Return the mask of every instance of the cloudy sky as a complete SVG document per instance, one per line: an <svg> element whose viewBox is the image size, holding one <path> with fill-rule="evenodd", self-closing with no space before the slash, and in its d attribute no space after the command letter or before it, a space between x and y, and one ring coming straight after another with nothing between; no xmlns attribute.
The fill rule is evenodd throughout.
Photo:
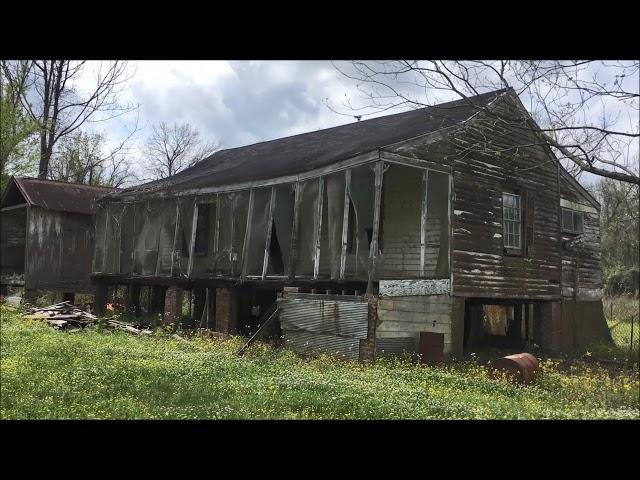
<svg viewBox="0 0 640 480"><path fill-rule="evenodd" d="M170 123L188 122L199 130L203 140L218 142L225 149L334 126L356 121L347 104L357 107L366 103L355 81L343 76L330 61L130 61L127 68L132 77L120 97L121 102L140 106L136 111L107 122L93 123L90 128L105 135L111 145L117 144L138 121L138 131L133 139L133 158L137 159L135 169L139 176L144 177L140 148L150 133L152 124L162 121ZM78 86L90 88L98 62L91 62ZM453 94L441 95L440 101L455 100ZM336 66L346 67L345 62L335 62Z"/></svg>
<svg viewBox="0 0 640 480"><path fill-rule="evenodd" d="M121 103L139 105L138 110L107 122L92 123L90 129L103 133L112 145L117 144L138 121L138 129L133 142L140 148L151 131L151 125L161 121L182 123L187 122L199 129L202 139L219 142L223 148L231 148L357 121L350 115L334 113L328 105L342 112L349 112L344 99L357 103L358 93L354 82L340 74L329 61L130 61L128 67L132 77L120 98ZM95 65L91 65L78 86L87 90L93 83Z"/></svg>

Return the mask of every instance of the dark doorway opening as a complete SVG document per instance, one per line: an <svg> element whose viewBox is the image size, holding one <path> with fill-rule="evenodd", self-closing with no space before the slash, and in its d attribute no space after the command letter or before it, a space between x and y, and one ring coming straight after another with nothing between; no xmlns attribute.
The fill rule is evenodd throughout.
<svg viewBox="0 0 640 480"><path fill-rule="evenodd" d="M250 336L259 328L264 316L277 299L277 291L269 289L249 288L242 297L241 313L239 325L239 334L246 336ZM267 338L273 339L278 337L280 333L278 327L274 324L269 327L268 331L264 332L262 338L266 340Z"/></svg>
<svg viewBox="0 0 640 480"><path fill-rule="evenodd" d="M465 304L464 328L463 345L465 354L490 350L515 350L524 351L530 346L532 322L530 313L532 304L528 302L509 300L468 299Z"/></svg>

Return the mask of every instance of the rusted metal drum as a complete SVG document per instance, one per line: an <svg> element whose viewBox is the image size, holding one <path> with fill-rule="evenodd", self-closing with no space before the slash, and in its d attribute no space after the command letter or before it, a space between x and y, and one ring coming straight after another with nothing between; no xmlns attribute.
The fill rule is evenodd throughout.
<svg viewBox="0 0 640 480"><path fill-rule="evenodd" d="M506 375L512 381L522 384L530 384L535 380L539 367L539 362L536 357L528 353L521 353L503 357L490 362L490 369L491 377L495 378L501 375Z"/></svg>

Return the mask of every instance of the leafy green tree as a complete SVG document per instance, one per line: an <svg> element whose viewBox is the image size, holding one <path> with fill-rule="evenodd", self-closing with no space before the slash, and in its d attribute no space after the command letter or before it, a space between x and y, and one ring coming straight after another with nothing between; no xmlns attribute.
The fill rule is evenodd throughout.
<svg viewBox="0 0 640 480"><path fill-rule="evenodd" d="M14 62L11 79L4 74L8 67L3 63L0 73L0 191L3 191L12 175L22 175L33 174L38 160L37 141L38 123L32 119L21 103L21 97L27 88L29 62Z"/></svg>
<svg viewBox="0 0 640 480"><path fill-rule="evenodd" d="M640 224L639 219L640 213L639 186L610 179L604 179L595 186L595 193L601 204L601 223L602 265L606 292L612 294L627 292L631 293L638 290L640 238Z"/></svg>

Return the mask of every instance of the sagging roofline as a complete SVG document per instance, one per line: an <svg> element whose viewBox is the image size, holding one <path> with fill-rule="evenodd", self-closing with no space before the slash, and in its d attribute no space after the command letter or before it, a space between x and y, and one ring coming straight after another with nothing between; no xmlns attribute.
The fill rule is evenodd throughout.
<svg viewBox="0 0 640 480"><path fill-rule="evenodd" d="M120 194L116 197L102 197L97 203L113 202L118 203L133 203L149 199L163 199L175 197L195 196L222 193L229 193L263 187L268 187L285 184L290 184L315 179L352 168L375 163L380 161L428 170L432 170L442 173L451 174L451 167L438 163L405 156L401 154L385 150L386 147L381 147L372 151L360 154L328 166L316 169L300 174L258 181L215 187L209 187L177 191L161 190L148 193L140 192ZM433 142L438 141L442 138L434 135ZM407 141L416 141L412 139Z"/></svg>

